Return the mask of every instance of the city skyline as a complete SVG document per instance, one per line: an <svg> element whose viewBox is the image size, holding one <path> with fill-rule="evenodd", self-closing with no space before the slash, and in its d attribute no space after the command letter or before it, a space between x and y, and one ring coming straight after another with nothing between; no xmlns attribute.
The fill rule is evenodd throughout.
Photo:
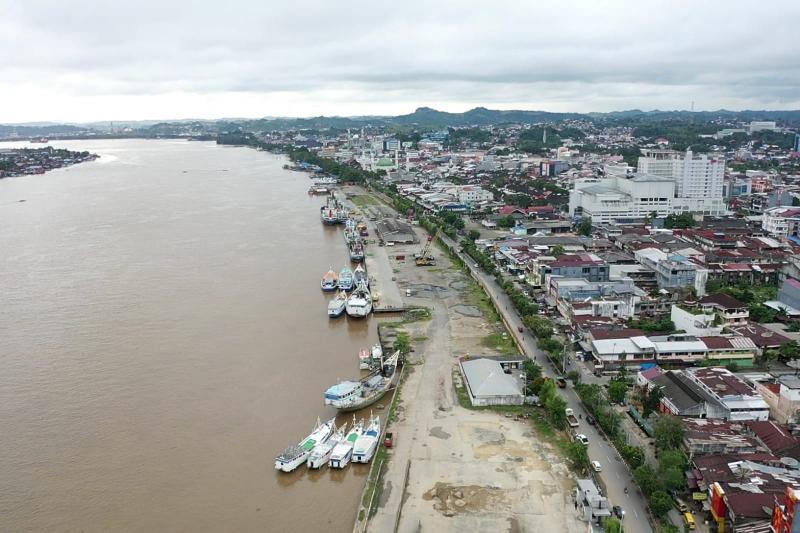
<svg viewBox="0 0 800 533"><path fill-rule="evenodd" d="M0 26L0 45L15 52L3 62L0 101L14 103L0 107L0 122L201 119L226 117L399 115L423 106L457 113L477 106L562 112L602 112L635 109L800 109L800 72L788 67L795 62L792 22L800 13L800 6L784 1L764 2L758 8L721 2L618 2L611 8L584 1L563 5L551 1L530 6L498 3L490 10L478 3L439 4L405 3L402 9L343 2L334 5L321 2L273 5L242 1L229 3L226 10L203 4L146 2L134 5L95 5L87 0L66 4L44 2L9 5Z"/></svg>

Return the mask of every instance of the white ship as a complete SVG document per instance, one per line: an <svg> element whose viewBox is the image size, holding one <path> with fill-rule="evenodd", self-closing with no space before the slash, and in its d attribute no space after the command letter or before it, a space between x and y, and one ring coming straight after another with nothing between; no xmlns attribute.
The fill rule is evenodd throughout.
<svg viewBox="0 0 800 533"><path fill-rule="evenodd" d="M343 425L335 429L332 436L324 443L317 446L308 458L307 462L307 466L312 469L317 469L327 464L335 447L344 440L347 423L344 423Z"/></svg>
<svg viewBox="0 0 800 533"><path fill-rule="evenodd" d="M338 287L343 290L348 291L352 290L355 285L354 278L354 274L351 268L344 266L339 274Z"/></svg>
<svg viewBox="0 0 800 533"><path fill-rule="evenodd" d="M328 303L327 311L330 318L336 318L342 315L345 311L347 303L348 296L343 290L338 292L336 296L331 300Z"/></svg>
<svg viewBox="0 0 800 533"><path fill-rule="evenodd" d="M331 435L335 421L335 417L321 425L319 418L312 433L298 444L289 445L275 460L275 468L284 472L291 472L306 461L317 446L326 442Z"/></svg>
<svg viewBox="0 0 800 533"><path fill-rule="evenodd" d="M354 423L351 430L344 439L333 448L328 465L332 468L344 468L350 461L352 457L353 447L356 441L363 434L363 420L359 420L356 424L354 416Z"/></svg>
<svg viewBox="0 0 800 533"><path fill-rule="evenodd" d="M372 311L372 296L367 287L363 284L357 286L347 300L346 309L348 316L353 317L367 317Z"/></svg>
<svg viewBox="0 0 800 533"><path fill-rule="evenodd" d="M378 446L381 432L380 420L379 416L370 417L370 423L363 435L356 440L353 449L352 461L359 463L368 463L373 457Z"/></svg>

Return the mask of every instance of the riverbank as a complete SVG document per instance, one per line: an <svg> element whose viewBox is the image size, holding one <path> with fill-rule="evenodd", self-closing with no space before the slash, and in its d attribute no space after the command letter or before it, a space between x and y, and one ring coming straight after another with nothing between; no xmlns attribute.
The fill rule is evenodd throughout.
<svg viewBox="0 0 800 533"><path fill-rule="evenodd" d="M12 148L0 149L0 179L4 178L17 177L28 175L43 174L48 171L71 166L97 159L99 155L85 151L79 152L50 147Z"/></svg>
<svg viewBox="0 0 800 533"><path fill-rule="evenodd" d="M498 315L491 313L480 297L481 288L441 250L434 249L437 263L435 267L416 267L412 259L421 246L417 244L383 248L405 306L423 306L431 309L431 320L403 325L415 349L407 359L411 369L402 386L394 420L387 429L395 434L395 445L387 453L374 510L367 524L356 522L356 530L381 531L410 531L427 530L462 531L505 529L514 530L585 531L586 525L577 519L570 498L574 478L558 448L546 440L538 438L531 422L506 417L494 411L466 409L459 404L453 377L458 357L465 355L491 355L506 352L508 346L497 346L496 339L509 337ZM379 195L370 195L359 187L343 187L341 191L353 197L378 199ZM419 242L425 242L427 234L422 228L414 227ZM375 208L392 214L386 204Z"/></svg>

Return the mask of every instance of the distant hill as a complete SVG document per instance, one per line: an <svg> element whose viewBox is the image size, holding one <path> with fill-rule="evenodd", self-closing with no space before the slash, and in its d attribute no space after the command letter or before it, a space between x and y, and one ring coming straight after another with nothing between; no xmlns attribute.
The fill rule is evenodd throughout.
<svg viewBox="0 0 800 533"><path fill-rule="evenodd" d="M215 135L222 132L245 131L265 131L351 129L373 126L380 127L395 126L399 127L438 128L497 125L513 123L520 124L554 123L570 119L588 120L601 124L640 126L647 123L668 122L683 122L706 123L719 120L726 121L738 121L769 120L796 127L800 126L800 110L765 111L759 110L731 111L727 110L691 112L684 110L663 110L643 111L638 109L604 113L562 113L522 110L495 110L479 107L460 113L445 112L427 107L420 107L410 114L395 116L326 117L322 116L305 118L279 117L267 117L259 119L180 120L162 121L114 121L114 127L128 126L134 129L132 136L164 136L185 135L189 129L194 134ZM108 126L112 121L79 125L42 123L34 124L0 125L0 137L76 136L108 132Z"/></svg>

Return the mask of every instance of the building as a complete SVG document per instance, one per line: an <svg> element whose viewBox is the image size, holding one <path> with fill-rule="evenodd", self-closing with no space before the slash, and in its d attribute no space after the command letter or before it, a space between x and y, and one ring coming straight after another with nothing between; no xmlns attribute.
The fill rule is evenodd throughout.
<svg viewBox="0 0 800 533"><path fill-rule="evenodd" d="M686 376L698 386L707 394L711 396L724 407L726 412L723 418L733 421L755 420L766 421L769 417L769 406L755 389L726 369L717 367L687 369Z"/></svg>
<svg viewBox="0 0 800 533"><path fill-rule="evenodd" d="M513 373L507 374L499 361L485 358L471 359L461 358L459 365L472 406L508 405L522 405L524 400L522 385L518 379Z"/></svg>
<svg viewBox="0 0 800 533"><path fill-rule="evenodd" d="M720 215L726 212L723 196L723 189L725 170L725 160L723 156L710 154L693 154L690 149L683 153L671 150L646 150L638 160L637 172L651 174L674 181L673 206L675 212L699 212L712 215Z"/></svg>
<svg viewBox="0 0 800 533"><path fill-rule="evenodd" d="M785 308L789 308L792 310L800 310L800 281L790 277L785 279L778 293L778 300Z"/></svg>
<svg viewBox="0 0 800 533"><path fill-rule="evenodd" d="M770 406L771 417L780 424L791 424L795 426L800 423L800 377L792 375L784 375L779 377L774 381L765 381L753 380L756 389Z"/></svg>
<svg viewBox="0 0 800 533"><path fill-rule="evenodd" d="M707 351L706 357L714 366L720 366L734 364L740 368L748 368L753 366L754 360L758 353L758 349L753 341L747 337L731 335L723 336L719 335L717 336L707 336L698 338L705 344Z"/></svg>
<svg viewBox="0 0 800 533"><path fill-rule="evenodd" d="M777 129L775 121L751 121L747 127L747 131L751 134L760 131L774 131Z"/></svg>
<svg viewBox="0 0 800 533"><path fill-rule="evenodd" d="M541 274L543 278L546 274L569 278L582 278L591 282L608 281L610 271L607 262L594 254L588 253L571 255L562 255L553 262L542 267Z"/></svg>
<svg viewBox="0 0 800 533"><path fill-rule="evenodd" d="M594 179L577 180L570 192L569 211L570 216L586 216L591 217L593 224L606 224L613 223L626 224L637 223L654 213L661 218L673 213L674 180L647 174L639 174L632 177L620 176L611 176L602 180Z"/></svg>
<svg viewBox="0 0 800 533"><path fill-rule="evenodd" d="M558 160L550 160L546 161L542 161L540 164L540 176L556 176L562 173L567 171L569 169L569 165L567 162Z"/></svg>
<svg viewBox="0 0 800 533"><path fill-rule="evenodd" d="M708 270L691 262L685 257L678 254L668 254L656 248L644 248L635 252L635 257L638 262L656 272L656 278L659 288L664 290L687 289L693 288L698 296L704 295L706 282L708 278Z"/></svg>
<svg viewBox="0 0 800 533"><path fill-rule="evenodd" d="M585 520L589 522L596 520L599 524L605 518L611 516L611 508L607 498L604 498L592 479L578 479L575 491L575 505L579 510L580 516Z"/></svg>
<svg viewBox="0 0 800 533"><path fill-rule="evenodd" d="M705 296L698 301L699 305L704 313L712 313L716 315L718 323L724 327L743 325L747 323L749 316L749 311L747 305L734 298L723 293L718 293Z"/></svg>
<svg viewBox="0 0 800 533"><path fill-rule="evenodd" d="M659 387L663 395L659 405L659 410L663 413L684 417L719 419L724 418L726 412L721 403L691 380L681 371L667 371L652 378L646 388L650 389Z"/></svg>
<svg viewBox="0 0 800 533"><path fill-rule="evenodd" d="M769 235L778 239L784 241L790 238L797 238L800 233L800 207L782 206L766 209L762 216L762 227Z"/></svg>
<svg viewBox="0 0 800 533"><path fill-rule="evenodd" d="M683 423L686 429L684 437L684 448L690 458L701 455L718 454L747 454L761 452L766 450L755 437L745 434L745 426L741 423L730 422L716 419L684 418Z"/></svg>

